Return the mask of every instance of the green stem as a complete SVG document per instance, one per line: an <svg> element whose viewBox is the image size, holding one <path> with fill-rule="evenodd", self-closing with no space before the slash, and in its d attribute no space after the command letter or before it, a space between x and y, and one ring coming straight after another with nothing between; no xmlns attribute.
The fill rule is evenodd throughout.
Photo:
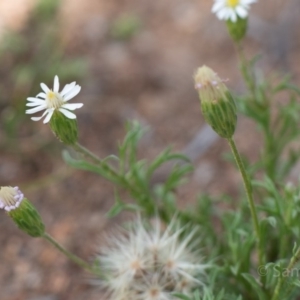
<svg viewBox="0 0 300 300"><path fill-rule="evenodd" d="M255 81L253 77L253 74L249 73L252 71L250 70L249 72L249 63L246 58L244 53L243 48L240 42L237 42L236 45L237 52L241 63L241 72L243 76L248 88L252 94L252 95L255 99L256 90L256 86Z"/></svg>
<svg viewBox="0 0 300 300"><path fill-rule="evenodd" d="M273 296L271 300L275 300L279 299L279 297L281 290L282 286L286 280L289 276L286 275L290 273L296 264L300 259L300 248L298 248L298 249L291 259L289 264L286 270L285 269L285 276L280 276L278 279Z"/></svg>
<svg viewBox="0 0 300 300"><path fill-rule="evenodd" d="M135 196L141 193L136 187L132 185L126 177L121 175L117 172L108 164L104 161L99 158L94 154L86 148L77 142L73 147L75 150L84 155L84 156L89 158L97 164L100 164L104 170L105 169L113 178L115 178L118 183L124 188L125 188L134 196Z"/></svg>
<svg viewBox="0 0 300 300"><path fill-rule="evenodd" d="M147 186L142 189L139 187L142 185L134 183L124 175L117 172L108 164L104 161L99 158L94 154L86 148L77 142L73 147L77 151L86 157L91 159L95 163L101 166L110 176L113 180L113 182L117 182L121 187L125 189L130 193L132 197L139 201L139 203L142 207L146 208L146 211L150 211L151 213L155 213L155 207L151 198L151 193ZM140 196L145 195L145 198ZM112 179L106 178L110 180Z"/></svg>
<svg viewBox="0 0 300 300"><path fill-rule="evenodd" d="M263 263L263 258L261 246L261 242L259 224L255 205L252 193L252 186L247 174L239 153L233 138L228 138L230 139L227 139L231 149L237 165L241 174L243 180L244 186L246 193L248 202L250 209L253 222L255 231L257 238L258 247L259 255L259 264L262 265Z"/></svg>
<svg viewBox="0 0 300 300"><path fill-rule="evenodd" d="M82 154L86 157L90 158L94 163L99 164L113 177L119 181L123 182L124 184L124 178L121 176L111 167L105 162L98 157L93 153L83 146L77 142L73 147L75 150Z"/></svg>
<svg viewBox="0 0 300 300"><path fill-rule="evenodd" d="M95 163L102 164L102 160L99 158L94 154L86 148L77 142L73 146L74 149L82 154L86 157L88 157L94 161Z"/></svg>
<svg viewBox="0 0 300 300"><path fill-rule="evenodd" d="M44 233L44 234L42 237L49 242L57 249L76 264L86 270L94 274L98 273L97 272L93 267L77 256L70 252L56 241L54 238L47 233Z"/></svg>

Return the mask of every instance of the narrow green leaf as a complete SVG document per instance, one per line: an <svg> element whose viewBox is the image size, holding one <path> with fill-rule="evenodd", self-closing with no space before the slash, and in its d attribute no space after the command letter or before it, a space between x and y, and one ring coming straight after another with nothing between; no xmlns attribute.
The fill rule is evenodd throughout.
<svg viewBox="0 0 300 300"><path fill-rule="evenodd" d="M253 291L255 291L257 295L259 300L269 300L261 287L254 277L250 274L246 273L243 273L242 275L252 287L253 289Z"/></svg>
<svg viewBox="0 0 300 300"><path fill-rule="evenodd" d="M171 153L170 154L171 148L167 148L157 156L153 162L150 165L147 172L147 176L148 178L152 176L153 172L158 169L161 165L168 161L176 160L180 160L185 161L189 163L190 161L187 157L181 154Z"/></svg>
<svg viewBox="0 0 300 300"><path fill-rule="evenodd" d="M172 293L173 296L180 299L185 300L191 300L191 298L186 295L179 293Z"/></svg>
<svg viewBox="0 0 300 300"><path fill-rule="evenodd" d="M109 180L115 183L119 183L119 180L108 171L107 169L100 165L94 165L86 161L82 160L78 160L71 157L68 151L63 151L62 155L65 162L71 166L77 169L88 171L95 173L96 173Z"/></svg>

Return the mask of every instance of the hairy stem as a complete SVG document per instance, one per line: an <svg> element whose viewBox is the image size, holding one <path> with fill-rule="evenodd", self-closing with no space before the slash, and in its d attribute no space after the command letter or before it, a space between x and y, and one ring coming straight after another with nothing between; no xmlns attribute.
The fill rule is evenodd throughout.
<svg viewBox="0 0 300 300"><path fill-rule="evenodd" d="M278 279L273 296L271 300L278 300L280 295L281 289L284 283L287 279L290 276L286 276L280 276ZM291 259L289 264L286 270L285 269L285 274L289 274L300 259L300 248L298 248L296 252Z"/></svg>
<svg viewBox="0 0 300 300"><path fill-rule="evenodd" d="M247 86L251 93L254 98L255 98L256 90L256 85L254 77L249 67L249 63L246 58L241 43L237 42L236 45L237 52L240 60L241 66L241 72L243 76Z"/></svg>
<svg viewBox="0 0 300 300"><path fill-rule="evenodd" d="M86 148L77 142L77 143L74 144L73 147L75 150L84 155L84 156L89 158L93 160L95 163L102 164L102 160L96 156L96 155Z"/></svg>
<svg viewBox="0 0 300 300"><path fill-rule="evenodd" d="M252 220L254 225L254 229L256 234L258 247L259 255L259 264L262 265L263 263L263 254L261 245L261 241L259 225L257 213L252 193L252 185L245 168L233 138L229 138L228 141L237 165L241 174L243 180L244 186L246 193L247 198L251 213Z"/></svg>
<svg viewBox="0 0 300 300"><path fill-rule="evenodd" d="M52 236L47 233L44 233L44 234L42 237L49 242L57 249L61 252L72 261L79 266L87 271L92 272L90 273L96 274L97 272L97 270L93 268L93 267L83 260L74 254L69 251L56 241Z"/></svg>

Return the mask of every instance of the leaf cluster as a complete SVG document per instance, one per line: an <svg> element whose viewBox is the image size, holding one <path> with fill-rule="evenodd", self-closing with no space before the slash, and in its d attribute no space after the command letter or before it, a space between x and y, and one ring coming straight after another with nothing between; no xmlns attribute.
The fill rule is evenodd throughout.
<svg viewBox="0 0 300 300"><path fill-rule="evenodd" d="M166 221L170 221L173 216L176 212L176 188L183 183L185 176L193 169L189 161L184 155L172 153L170 147L160 153L150 162L138 158L138 143L145 130L136 122L127 124L127 133L123 141L119 146L119 151L118 156L111 155L101 160L95 159L91 162L85 160L72 158L69 153L65 152L64 157L65 161L74 168L93 172L98 174L105 178L114 184L115 188L115 203L108 213L110 217L115 216L124 210L131 210L141 212L147 216L152 216L158 214ZM157 170L165 165L169 165L169 169L164 182L154 182L153 179ZM134 203L127 203L121 200L119 190L125 190L130 196Z"/></svg>

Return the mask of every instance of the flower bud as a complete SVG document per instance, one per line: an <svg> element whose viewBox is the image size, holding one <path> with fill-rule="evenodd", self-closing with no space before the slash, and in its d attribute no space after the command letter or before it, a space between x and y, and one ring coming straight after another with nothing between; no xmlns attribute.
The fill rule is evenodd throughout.
<svg viewBox="0 0 300 300"><path fill-rule="evenodd" d="M24 231L29 235L33 237L39 237L43 235L45 231L45 227L39 214L33 205L25 198L23 194L18 187L0 187L0 208L4 209L13 220L20 229Z"/></svg>
<svg viewBox="0 0 300 300"><path fill-rule="evenodd" d="M54 112L50 121L50 126L53 132L58 139L62 142L68 145L73 145L77 142L78 138L78 134L77 119L70 119L68 118L63 114L59 111L54 111Z"/></svg>
<svg viewBox="0 0 300 300"><path fill-rule="evenodd" d="M248 18L242 18L238 17L236 22L231 21L230 19L226 21L226 23L229 34L234 41L237 42L241 40L242 40L246 33L247 29Z"/></svg>
<svg viewBox="0 0 300 300"><path fill-rule="evenodd" d="M194 77L195 81L195 87L198 91L200 99L202 113L206 121L221 137L226 138L231 138L235 131L237 119L236 112L236 107L232 96L224 83L213 70L205 66L198 69Z"/></svg>

